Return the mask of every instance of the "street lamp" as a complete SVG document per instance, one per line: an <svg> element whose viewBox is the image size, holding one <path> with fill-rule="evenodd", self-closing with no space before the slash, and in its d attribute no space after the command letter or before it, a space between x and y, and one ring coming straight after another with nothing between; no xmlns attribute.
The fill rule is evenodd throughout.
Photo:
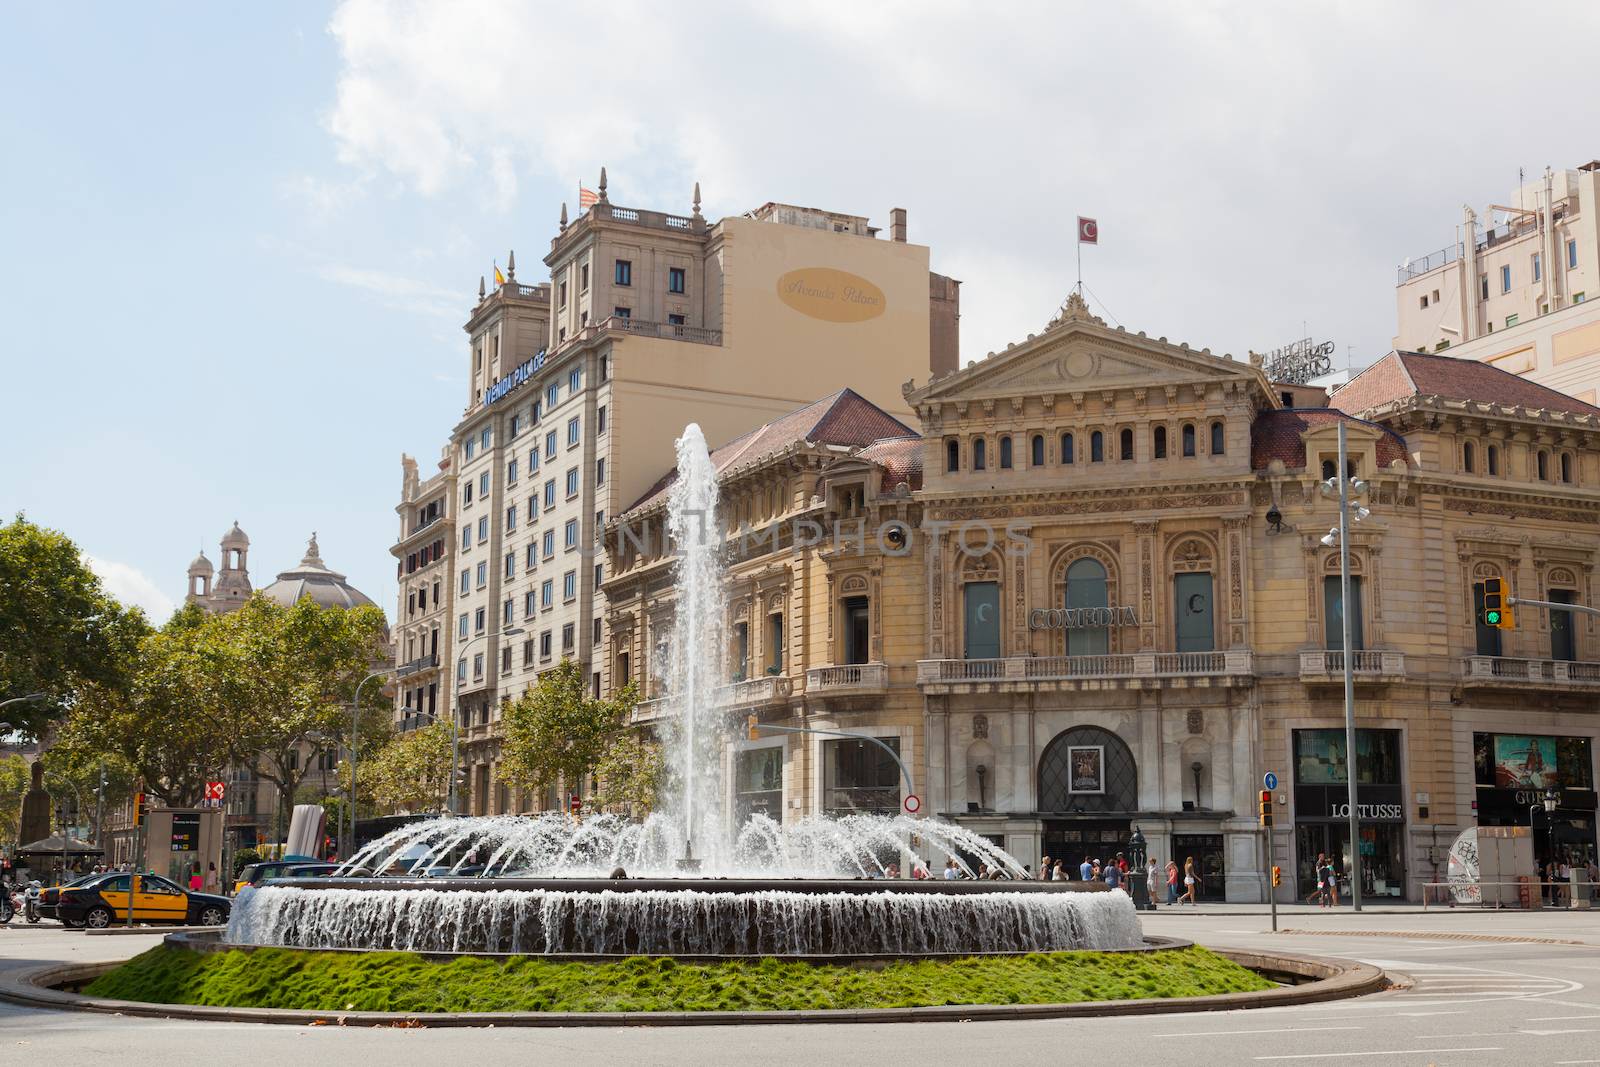
<svg viewBox="0 0 1600 1067"><path fill-rule="evenodd" d="M1353 664L1349 546L1351 525L1370 517L1369 509L1354 503L1352 498L1364 495L1368 487L1365 482L1351 478L1348 466L1346 421L1342 417L1338 422L1338 456L1335 476L1324 481L1319 489L1325 497L1337 496L1339 504L1339 522L1319 542L1327 547L1338 546L1340 553L1340 611L1342 627L1342 653L1346 754L1347 800L1350 847L1350 894L1354 912L1361 910L1361 869L1357 780L1355 770L1357 746L1353 694Z"/></svg>
<svg viewBox="0 0 1600 1067"><path fill-rule="evenodd" d="M452 716L452 751L447 810L450 815L456 814L457 800L457 784L459 760L459 740L461 708L458 690L455 710ZM512 627L477 635L462 646L458 653L458 662L464 663L467 650L474 644L492 637L508 636L516 636L526 632L520 627Z"/></svg>
<svg viewBox="0 0 1600 1067"><path fill-rule="evenodd" d="M27 695L8 699L0 702L0 709L17 703L44 701L43 700L47 699L48 694L41 692L37 692ZM5 726L9 728L9 724L0 724Z"/></svg>

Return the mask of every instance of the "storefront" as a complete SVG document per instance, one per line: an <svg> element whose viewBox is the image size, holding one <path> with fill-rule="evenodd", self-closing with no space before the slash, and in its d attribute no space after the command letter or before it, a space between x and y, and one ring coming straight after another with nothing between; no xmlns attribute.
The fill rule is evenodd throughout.
<svg viewBox="0 0 1600 1067"><path fill-rule="evenodd" d="M1342 900L1346 896L1351 865L1346 738L1344 729L1294 730L1294 799L1297 894L1304 900L1317 890L1315 866L1319 854L1332 856L1339 875ZM1357 730L1356 780L1363 896L1405 898L1405 804L1401 780L1402 736L1399 730Z"/></svg>
<svg viewBox="0 0 1600 1067"><path fill-rule="evenodd" d="M1530 826L1536 859L1541 868L1553 860L1584 864L1596 858L1596 799L1590 738L1582 737L1474 732L1476 822L1481 826ZM1553 790L1556 810L1547 812L1544 799Z"/></svg>
<svg viewBox="0 0 1600 1067"><path fill-rule="evenodd" d="M1222 834L1174 833L1172 839L1172 854L1180 869L1187 869L1187 861L1192 858L1199 883L1195 891L1197 899L1221 901L1226 898L1224 846Z"/></svg>

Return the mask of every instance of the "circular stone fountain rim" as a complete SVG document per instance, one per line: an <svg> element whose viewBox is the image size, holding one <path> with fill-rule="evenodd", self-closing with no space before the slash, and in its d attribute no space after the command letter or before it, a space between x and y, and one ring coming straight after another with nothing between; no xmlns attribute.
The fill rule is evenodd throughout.
<svg viewBox="0 0 1600 1067"><path fill-rule="evenodd" d="M697 892L715 894L751 894L767 892L788 892L809 895L845 894L864 895L883 893L939 895L983 895L1025 893L1033 894L1110 892L1112 888L1101 882L1051 882L1008 880L814 879L780 878L645 878L467 877L415 878L377 877L279 878L255 889L292 888L307 890L416 890L490 892L511 891L542 891L575 893L632 892Z"/></svg>

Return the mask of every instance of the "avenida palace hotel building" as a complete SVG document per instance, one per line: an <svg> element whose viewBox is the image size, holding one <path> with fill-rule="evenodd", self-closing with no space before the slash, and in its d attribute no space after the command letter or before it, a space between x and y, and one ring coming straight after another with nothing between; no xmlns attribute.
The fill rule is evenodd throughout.
<svg viewBox="0 0 1600 1067"><path fill-rule="evenodd" d="M858 742L816 733L746 737L744 716L789 726L871 733L895 746L908 763L923 809L991 837L1027 863L1114 856L1137 825L1157 860L1195 858L1205 898L1262 901L1273 863L1285 870L1280 899L1304 898L1319 851L1348 859L1342 657L1353 655L1364 890L1369 896L1420 899L1425 883L1444 879L1446 849L1464 828L1532 823L1538 856L1595 851L1594 753L1600 732L1600 642L1591 616L1523 608L1512 632L1477 626L1474 602L1485 575L1504 574L1516 596L1592 605L1600 535L1600 409L1482 363L1398 351L1381 359L1333 395L1269 382L1257 364L1107 326L1074 294L1044 330L970 365L904 388L913 426L846 390L717 446L730 590L727 766L730 809L787 820L818 812L900 811L907 797L896 767ZM640 726L653 729L664 702L654 667L672 614L671 557L660 546L668 471L659 483L606 527L606 684L641 683ZM1321 544L1338 511L1319 485L1335 473L1339 421L1371 514L1352 531L1352 649L1343 650L1338 552ZM1265 771L1277 774L1278 823L1267 836L1259 829L1255 801ZM1548 821L1538 799L1553 786L1560 803Z"/></svg>

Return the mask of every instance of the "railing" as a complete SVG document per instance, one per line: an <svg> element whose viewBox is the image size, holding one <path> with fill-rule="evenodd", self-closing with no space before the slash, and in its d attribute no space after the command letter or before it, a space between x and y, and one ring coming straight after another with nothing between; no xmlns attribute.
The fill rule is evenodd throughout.
<svg viewBox="0 0 1600 1067"><path fill-rule="evenodd" d="M1254 659L1250 649L1200 652L1109 654L1105 655L926 660L918 662L918 685L961 685L990 686L1094 680L1147 680L1180 684L1189 680L1252 676Z"/></svg>
<svg viewBox="0 0 1600 1067"><path fill-rule="evenodd" d="M644 209L635 209L616 206L609 203L596 203L587 212L592 219L607 219L650 228L676 230L682 232L703 232L706 227L706 219L696 216L680 216Z"/></svg>
<svg viewBox="0 0 1600 1067"><path fill-rule="evenodd" d="M629 334L720 346L722 342L722 331L707 328L614 316L610 316L599 323L599 329L617 331Z"/></svg>
<svg viewBox="0 0 1600 1067"><path fill-rule="evenodd" d="M793 684L792 679L779 675L772 675L735 682L719 688L716 694L718 703L725 707L755 706L788 698L792 694Z"/></svg>
<svg viewBox="0 0 1600 1067"><path fill-rule="evenodd" d="M431 653L414 659L398 666L398 671L413 672L438 666L439 658L437 653Z"/></svg>
<svg viewBox="0 0 1600 1067"><path fill-rule="evenodd" d="M652 723L660 720L666 712L668 705L668 699L664 696L638 702L631 713L631 723L636 724Z"/></svg>
<svg viewBox="0 0 1600 1067"><path fill-rule="evenodd" d="M412 526L409 532L406 536L408 538L430 527L442 519L445 515L441 512L433 515L427 518L421 522Z"/></svg>
<svg viewBox="0 0 1600 1067"><path fill-rule="evenodd" d="M1404 653L1382 650L1354 650L1352 654L1352 674L1359 678L1369 678L1383 676L1404 676ZM1345 667L1345 652L1341 650L1315 650L1300 653L1300 673L1302 677L1343 675Z"/></svg>
<svg viewBox="0 0 1600 1067"><path fill-rule="evenodd" d="M880 663L868 663L833 666L809 669L806 674L806 687L808 692L855 689L868 690L880 690L887 686L888 679L887 666Z"/></svg>
<svg viewBox="0 0 1600 1067"><path fill-rule="evenodd" d="M1461 258L1463 249L1459 243L1429 254L1419 260L1409 260L1397 269L1397 285L1403 284L1412 278L1420 276Z"/></svg>
<svg viewBox="0 0 1600 1067"><path fill-rule="evenodd" d="M1474 655L1463 658L1463 681L1481 683L1568 685L1600 688L1600 663L1534 659Z"/></svg>

